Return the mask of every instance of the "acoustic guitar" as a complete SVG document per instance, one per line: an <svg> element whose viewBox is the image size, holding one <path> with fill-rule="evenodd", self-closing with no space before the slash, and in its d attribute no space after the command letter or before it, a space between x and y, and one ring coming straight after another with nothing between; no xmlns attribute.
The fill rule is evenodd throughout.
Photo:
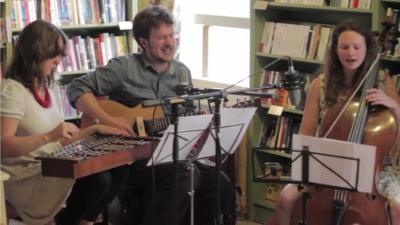
<svg viewBox="0 0 400 225"><path fill-rule="evenodd" d="M111 115L115 117L122 117L128 120L130 125L137 134L139 136L148 136L148 133L156 133L166 129L169 124L169 120L165 116L164 110L160 106L154 107L143 107L141 103L135 107L128 107L115 101L111 100L99 100L98 102L101 108L106 112ZM83 114L81 118L81 128L87 127L96 123L95 119L84 114Z"/></svg>

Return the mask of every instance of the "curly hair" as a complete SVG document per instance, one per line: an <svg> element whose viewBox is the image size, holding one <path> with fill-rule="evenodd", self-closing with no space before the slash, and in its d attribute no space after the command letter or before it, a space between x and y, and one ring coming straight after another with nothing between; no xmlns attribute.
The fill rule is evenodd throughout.
<svg viewBox="0 0 400 225"><path fill-rule="evenodd" d="M132 27L133 33L136 41L140 46L139 38L149 39L150 35L151 29L157 28L162 24L173 25L174 21L173 17L166 8L158 5L154 5L146 8L138 13L135 17L133 21L133 29Z"/></svg>
<svg viewBox="0 0 400 225"><path fill-rule="evenodd" d="M363 36L366 44L366 56L363 63L358 69L352 81L351 87L354 87L359 81L367 72L376 57L377 51L375 39L373 33L359 22L355 21L345 21L337 26L333 32L331 39L331 43L326 59L326 65L325 72L327 79L326 91L325 100L328 106L335 104L338 96L341 91L346 90L345 79L343 71L343 67L340 61L337 53L338 43L339 36L346 31L354 31Z"/></svg>
<svg viewBox="0 0 400 225"><path fill-rule="evenodd" d="M43 75L41 64L44 60L53 58L60 55L65 56L66 54L67 38L66 34L51 23L41 20L36 20L25 27L19 35L14 48L14 53L9 66L6 71L5 76L6 78L10 78L20 82L27 87L34 87L35 84L42 84L46 82L50 84L54 82L54 72L53 70L49 77ZM60 39L63 44L60 44Z"/></svg>

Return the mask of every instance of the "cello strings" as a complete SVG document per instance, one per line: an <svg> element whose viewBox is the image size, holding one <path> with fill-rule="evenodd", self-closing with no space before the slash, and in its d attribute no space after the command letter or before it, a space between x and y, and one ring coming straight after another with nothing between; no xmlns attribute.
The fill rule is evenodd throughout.
<svg viewBox="0 0 400 225"><path fill-rule="evenodd" d="M351 130L350 133L348 141L351 142L357 143L361 143L363 134L364 127L368 116L368 111L366 98L365 98L367 94L366 90L372 88L376 82L376 78L378 70L378 64L377 64L372 65L371 75L366 80L363 88L361 97L359 103L358 112Z"/></svg>
<svg viewBox="0 0 400 225"><path fill-rule="evenodd" d="M336 118L330 126L328 130L323 137L324 138L326 138L332 130L334 126L335 126L339 119L347 108L358 91L363 83L364 83L367 77L371 74L372 70L378 63L380 56L380 54L379 53L373 63L369 69L366 74L358 85L355 90L352 94L347 100L345 104L341 110Z"/></svg>
<svg viewBox="0 0 400 225"><path fill-rule="evenodd" d="M377 58L371 66L369 70L346 103L340 112L338 117L336 119L333 124L335 124L340 116L342 115L344 111L348 106L361 86L361 84L365 82L364 86L359 103L360 104L356 115L356 118L351 128L351 129L348 141L353 142L360 143L362 136L366 119L367 119L368 113L367 106L367 102L365 98L367 94L366 90L373 87L375 83L376 75L378 71L378 66L379 54ZM346 203L348 192L347 190L340 190L336 189L334 195L334 199L342 202ZM332 125L327 133L331 132Z"/></svg>

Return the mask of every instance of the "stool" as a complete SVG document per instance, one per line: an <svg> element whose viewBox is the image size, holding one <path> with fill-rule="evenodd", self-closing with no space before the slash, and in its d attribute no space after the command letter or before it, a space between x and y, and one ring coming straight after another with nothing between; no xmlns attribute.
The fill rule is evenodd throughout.
<svg viewBox="0 0 400 225"><path fill-rule="evenodd" d="M0 209L1 213L0 225L7 225L6 207L4 191L4 187L3 182L9 179L9 174L6 173L0 170Z"/></svg>

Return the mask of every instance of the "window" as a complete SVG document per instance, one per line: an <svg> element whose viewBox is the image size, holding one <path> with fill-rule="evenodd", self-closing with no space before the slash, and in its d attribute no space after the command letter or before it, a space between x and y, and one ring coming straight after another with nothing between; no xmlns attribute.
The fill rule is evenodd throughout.
<svg viewBox="0 0 400 225"><path fill-rule="evenodd" d="M249 75L250 71L249 67L250 61L250 43L249 24L250 4L249 0L204 0L200 1L196 0L182 0L178 2L180 9L180 36L179 59L187 65L191 70L193 78L206 80L230 84L233 84ZM249 79L238 85L248 87L249 85Z"/></svg>

